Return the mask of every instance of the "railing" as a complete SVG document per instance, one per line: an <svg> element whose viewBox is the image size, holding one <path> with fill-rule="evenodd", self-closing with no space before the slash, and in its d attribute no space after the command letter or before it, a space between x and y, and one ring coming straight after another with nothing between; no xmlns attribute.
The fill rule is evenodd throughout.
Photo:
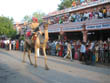
<svg viewBox="0 0 110 83"><path fill-rule="evenodd" d="M68 9L70 11L66 11L69 12L79 10L90 7L99 5L107 3L110 3L110 0L99 0L97 1L91 2L83 5L79 5L79 6Z"/></svg>
<svg viewBox="0 0 110 83"><path fill-rule="evenodd" d="M49 33L56 32L60 32L60 27L62 27L62 30L66 32L71 31L81 31L82 30L82 26L85 22L86 28L88 30L97 30L101 29L99 30L104 29L110 29L110 18L105 18L103 19L94 19L80 22L68 22L70 23L57 24L49 25L48 30L49 28Z"/></svg>

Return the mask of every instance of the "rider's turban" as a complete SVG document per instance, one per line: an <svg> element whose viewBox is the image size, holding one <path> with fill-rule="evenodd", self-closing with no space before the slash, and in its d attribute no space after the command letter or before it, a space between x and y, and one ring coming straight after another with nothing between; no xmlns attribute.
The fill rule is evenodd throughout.
<svg viewBox="0 0 110 83"><path fill-rule="evenodd" d="M37 22L38 24L38 19L35 17L32 18L33 22Z"/></svg>

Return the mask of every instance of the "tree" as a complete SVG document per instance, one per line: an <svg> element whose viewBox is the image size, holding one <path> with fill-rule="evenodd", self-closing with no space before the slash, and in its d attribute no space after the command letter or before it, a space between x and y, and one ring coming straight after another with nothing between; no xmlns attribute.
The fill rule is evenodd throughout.
<svg viewBox="0 0 110 83"><path fill-rule="evenodd" d="M24 15L23 21L28 22L32 22L32 17L28 15L26 15L25 17Z"/></svg>
<svg viewBox="0 0 110 83"><path fill-rule="evenodd" d="M13 22L12 18L10 19L6 17L2 16L0 16L0 35L6 35L8 37L12 37L16 35L16 32L13 27Z"/></svg>
<svg viewBox="0 0 110 83"><path fill-rule="evenodd" d="M45 17L45 13L41 12L37 11L39 12L35 12L32 14L34 15L32 16L37 18L39 23L40 23L44 20L42 19L43 17L44 15Z"/></svg>
<svg viewBox="0 0 110 83"><path fill-rule="evenodd" d="M32 17L36 17L37 18L39 23L40 23L44 20L42 19L44 15L45 17L45 13L38 11L36 12L35 12L31 15L33 16L26 15L25 17L24 15L23 21L30 22L32 22Z"/></svg>
<svg viewBox="0 0 110 83"><path fill-rule="evenodd" d="M75 2L79 0L61 0L61 2L58 6L58 10L61 10L67 8L72 7L72 2L75 1Z"/></svg>

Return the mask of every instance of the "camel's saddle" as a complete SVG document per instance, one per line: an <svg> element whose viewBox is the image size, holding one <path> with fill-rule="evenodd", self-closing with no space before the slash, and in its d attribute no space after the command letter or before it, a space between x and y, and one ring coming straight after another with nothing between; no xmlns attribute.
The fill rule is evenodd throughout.
<svg viewBox="0 0 110 83"><path fill-rule="evenodd" d="M28 45L30 45L30 47L33 47L33 44L35 46L35 42L37 37L39 37L39 40L40 40L40 44L43 44L45 39L44 35L40 34L40 32L39 32L39 26L41 26L43 23L39 24L39 26L35 28L34 32L35 34L32 34L31 37L25 40L27 41ZM44 26L47 26L47 24L44 24ZM35 35L36 34L36 35Z"/></svg>

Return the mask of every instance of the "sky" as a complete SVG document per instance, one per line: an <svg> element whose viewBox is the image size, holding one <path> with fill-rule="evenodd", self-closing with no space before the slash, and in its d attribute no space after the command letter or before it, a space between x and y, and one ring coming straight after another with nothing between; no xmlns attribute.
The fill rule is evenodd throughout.
<svg viewBox="0 0 110 83"><path fill-rule="evenodd" d="M56 11L58 7L58 4L60 4L60 0L0 0L0 17L1 15L9 17L13 17L14 21L17 22L21 22L22 21L24 16L27 15L31 15L35 12L37 11L44 12L46 14L50 13L51 12Z"/></svg>

